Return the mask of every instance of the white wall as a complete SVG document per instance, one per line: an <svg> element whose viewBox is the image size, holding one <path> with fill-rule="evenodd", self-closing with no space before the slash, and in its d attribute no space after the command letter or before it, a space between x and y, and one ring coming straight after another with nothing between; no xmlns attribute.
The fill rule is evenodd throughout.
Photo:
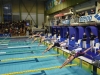
<svg viewBox="0 0 100 75"><path fill-rule="evenodd" d="M42 22L44 22L44 14L38 14L38 26L41 27L42 26Z"/></svg>
<svg viewBox="0 0 100 75"><path fill-rule="evenodd" d="M35 25L36 22L36 13L30 13L31 14L31 17L30 17L30 15L28 15L28 13L22 13L22 20L25 20L26 19L26 20L31 20L32 21L32 25ZM38 14L38 26L41 26L43 21L44 22L44 14ZM33 22L34 19L35 23ZM28 15L28 18L27 15ZM32 19L33 18L33 20ZM26 18L27 17L27 18ZM32 17L32 18L31 17Z"/></svg>
<svg viewBox="0 0 100 75"><path fill-rule="evenodd" d="M22 17L22 20L25 20L26 19L26 20L32 20L32 18L33 18L33 20L35 21L36 24L36 14L35 13L30 13L31 14L31 17L30 17L30 15L28 15L28 13L22 13L21 17ZM32 25L35 25L34 22L32 21ZM31 17L33 17L31 18ZM27 15L28 15L28 16ZM26 18L27 17L27 18Z"/></svg>

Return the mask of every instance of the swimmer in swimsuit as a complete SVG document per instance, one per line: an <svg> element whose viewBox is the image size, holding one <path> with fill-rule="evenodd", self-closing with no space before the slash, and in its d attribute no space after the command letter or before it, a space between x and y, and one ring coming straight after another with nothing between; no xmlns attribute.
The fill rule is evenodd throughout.
<svg viewBox="0 0 100 75"><path fill-rule="evenodd" d="M43 54L51 49L51 48L56 47L66 47L67 50L69 48L65 45L67 45L67 41L65 41L60 43L59 42L55 42L54 44L49 45L49 47L41 54Z"/></svg>
<svg viewBox="0 0 100 75"><path fill-rule="evenodd" d="M36 33L38 34L31 36L35 39L31 42L34 43L38 38L36 37L41 37L41 34L44 32L39 32L41 33Z"/></svg>
<svg viewBox="0 0 100 75"><path fill-rule="evenodd" d="M94 47L91 47L89 48L84 51L80 51L76 53L73 52L66 60L62 65L60 68L60 69L64 67L64 66L68 64L76 58L80 56L88 55L86 54L89 50L92 50L90 49ZM92 56L89 55L91 58Z"/></svg>
<svg viewBox="0 0 100 75"><path fill-rule="evenodd" d="M29 38L33 38L39 34L39 32L33 32L32 35L29 36Z"/></svg>

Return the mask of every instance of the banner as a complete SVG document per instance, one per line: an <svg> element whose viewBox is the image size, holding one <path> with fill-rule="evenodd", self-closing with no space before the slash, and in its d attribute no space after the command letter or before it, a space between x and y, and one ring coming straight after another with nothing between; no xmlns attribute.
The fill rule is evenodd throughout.
<svg viewBox="0 0 100 75"><path fill-rule="evenodd" d="M100 14L92 14L94 15L82 16L79 18L79 22L90 22L91 21L100 22Z"/></svg>
<svg viewBox="0 0 100 75"><path fill-rule="evenodd" d="M62 24L65 25L70 25L70 20L66 20L62 21Z"/></svg>
<svg viewBox="0 0 100 75"><path fill-rule="evenodd" d="M48 9L52 8L57 5L60 4L66 0L48 0L46 3L46 10L50 10Z"/></svg>
<svg viewBox="0 0 100 75"><path fill-rule="evenodd" d="M60 4L66 0L54 0L54 4L55 6L59 4Z"/></svg>

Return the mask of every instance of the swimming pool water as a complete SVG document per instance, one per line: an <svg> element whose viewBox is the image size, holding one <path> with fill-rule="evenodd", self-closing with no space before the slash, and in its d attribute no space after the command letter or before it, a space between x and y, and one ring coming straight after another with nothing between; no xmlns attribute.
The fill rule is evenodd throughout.
<svg viewBox="0 0 100 75"><path fill-rule="evenodd" d="M65 58L64 57L60 55L61 56L54 56L39 58L34 58L26 60L13 60L5 62L0 62L0 75L14 72L18 72L26 70L36 70L42 68L48 68L56 66L61 66L62 64L65 60ZM42 54L42 53L46 48L46 46L42 46L38 47L39 46L35 46L30 48L26 48L6 49L0 50L2 52L6 52L9 54L0 55L0 60L8 59L13 58L26 58L32 56L44 56L52 55L57 54L55 51L51 50L46 53L43 55ZM36 72L21 74L17 74L20 75L92 75L81 68L82 67L77 66L73 66L71 67L67 67L60 69L59 68L48 70L43 70ZM24 44L23 43L25 43L22 39L22 42L21 41L21 39L19 43L18 41L18 44L14 44L14 41L12 45L12 42L9 42L10 46L14 45L13 46L19 45L20 42L22 43L21 44L26 45ZM29 50L29 51L33 50L33 54L32 52L26 53L28 52L24 52ZM36 42L31 45L38 45L38 43ZM21 51L22 51L22 53L18 52ZM29 42L31 42L30 40Z"/></svg>

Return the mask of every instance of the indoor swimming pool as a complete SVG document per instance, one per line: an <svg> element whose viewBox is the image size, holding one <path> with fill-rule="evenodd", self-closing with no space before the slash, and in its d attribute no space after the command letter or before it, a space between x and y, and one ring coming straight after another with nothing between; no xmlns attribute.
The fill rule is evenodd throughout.
<svg viewBox="0 0 100 75"><path fill-rule="evenodd" d="M6 39L2 41L2 43L4 42L6 43L3 43L8 45L4 45L0 46L1 47L4 47L2 48L1 48L0 53L1 51L0 56L0 75L92 75L92 74L88 72L83 69L78 65L77 65L74 63L68 65L73 65L71 66L67 66L61 69L59 69L59 66L61 66L65 60L66 58L62 56L63 55L57 53L56 51L52 50L49 51L43 55L42 56L42 52L47 48L45 45L42 45L38 46L38 41L37 41L32 44L31 43L32 40L25 38L16 38L12 39Z"/></svg>

